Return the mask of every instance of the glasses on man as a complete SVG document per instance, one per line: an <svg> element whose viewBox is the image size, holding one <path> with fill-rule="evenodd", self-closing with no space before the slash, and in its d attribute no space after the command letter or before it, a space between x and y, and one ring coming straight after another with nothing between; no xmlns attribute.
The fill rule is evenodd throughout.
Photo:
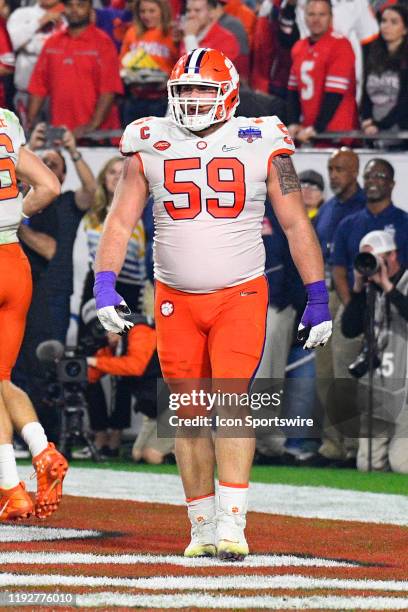
<svg viewBox="0 0 408 612"><path fill-rule="evenodd" d="M366 181L367 180L390 180L390 176L387 174L383 172L374 172L370 173L365 173L362 178Z"/></svg>

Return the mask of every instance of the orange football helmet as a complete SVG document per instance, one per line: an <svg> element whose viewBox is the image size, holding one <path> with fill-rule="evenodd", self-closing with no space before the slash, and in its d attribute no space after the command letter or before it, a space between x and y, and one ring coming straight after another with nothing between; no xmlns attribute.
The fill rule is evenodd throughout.
<svg viewBox="0 0 408 612"><path fill-rule="evenodd" d="M233 63L220 51L208 48L198 48L190 53L182 56L175 65L168 81L168 98L171 115L176 124L181 127L185 127L192 131L200 131L207 128L212 124L225 121L231 118L234 114L239 101L239 76ZM214 98L202 97L185 97L180 95L180 89L182 85L207 88L214 88Z"/></svg>

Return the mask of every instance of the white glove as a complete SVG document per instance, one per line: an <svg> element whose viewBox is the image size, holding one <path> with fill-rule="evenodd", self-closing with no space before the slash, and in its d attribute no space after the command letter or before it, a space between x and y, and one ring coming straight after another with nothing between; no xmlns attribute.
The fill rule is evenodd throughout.
<svg viewBox="0 0 408 612"><path fill-rule="evenodd" d="M97 310L97 315L100 322L106 331L121 334L125 333L133 327L134 323L125 319L123 316L126 313L125 308L130 315L130 310L127 306L126 302L123 300L120 304L120 306L106 306ZM117 308L121 308L123 311L122 313Z"/></svg>
<svg viewBox="0 0 408 612"><path fill-rule="evenodd" d="M329 339L332 333L332 321L325 321L321 323L312 327L311 328L309 334L303 347L304 349L308 349L315 348L318 346L324 346ZM301 322L298 328L298 332L306 328Z"/></svg>

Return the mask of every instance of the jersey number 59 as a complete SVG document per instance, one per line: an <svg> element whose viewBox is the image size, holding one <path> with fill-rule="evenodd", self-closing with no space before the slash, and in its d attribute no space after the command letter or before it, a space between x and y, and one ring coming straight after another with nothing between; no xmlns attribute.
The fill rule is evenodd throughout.
<svg viewBox="0 0 408 612"><path fill-rule="evenodd" d="M188 207L176 207L173 201L164 201L164 207L173 220L193 219L200 214L204 205L209 214L216 218L237 218L242 211L245 203L245 171L243 163L236 158L213 158L206 166L207 185L216 192L233 194L234 200L232 205L222 206L219 198L208 198L203 202L201 188L193 181L177 180L177 172L188 170L192 171L201 169L201 159L197 157L172 160L165 160L164 165L164 186L170 194L186 194L188 199ZM220 179L220 170L230 170L232 179Z"/></svg>

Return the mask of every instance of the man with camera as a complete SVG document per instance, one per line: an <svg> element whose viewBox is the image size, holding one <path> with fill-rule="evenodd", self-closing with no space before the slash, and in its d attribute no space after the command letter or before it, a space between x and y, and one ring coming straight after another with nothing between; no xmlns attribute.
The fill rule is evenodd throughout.
<svg viewBox="0 0 408 612"><path fill-rule="evenodd" d="M408 331L408 271L399 262L396 242L392 233L382 230L374 230L363 236L359 246L359 255L355 258L354 283L350 298L342 316L342 333L350 339L364 333L365 345L362 353L350 367L350 373L364 382L371 362L375 370L374 377L371 465L374 470L390 470L401 473L408 473L408 447L406 440L408 433L408 412L406 402L407 353ZM367 436L370 432L367 411L362 410L361 429L357 458L357 466L360 471L367 471L369 464L369 441ZM370 343L369 321L373 317L374 337ZM370 292L374 296L372 314L369 314Z"/></svg>
<svg viewBox="0 0 408 612"><path fill-rule="evenodd" d="M146 463L161 464L165 456L173 450L175 440L157 437L156 417L157 413L157 379L162 377L156 349L157 345L156 332L152 318L134 314L134 325L126 336L122 338L117 334L106 332L106 344L92 356L87 358L89 386L86 393L91 426L95 434L94 447L104 456L113 457L119 456L122 429L130 427L129 405L114 400L109 416L103 390L99 381L101 377L107 374L116 377L120 376L132 395L136 400L136 411L143 413L143 424L132 450L132 459L137 462L143 459ZM92 298L82 309L82 316L85 323L91 318L96 318L95 302ZM73 458L83 458L87 456L84 448L85 455L73 454Z"/></svg>

